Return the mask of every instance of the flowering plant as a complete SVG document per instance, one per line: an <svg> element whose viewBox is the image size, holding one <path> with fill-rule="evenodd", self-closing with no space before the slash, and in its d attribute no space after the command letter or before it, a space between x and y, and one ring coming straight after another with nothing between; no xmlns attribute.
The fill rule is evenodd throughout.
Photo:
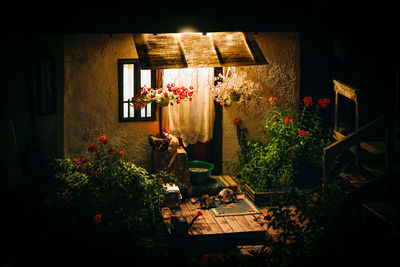
<svg viewBox="0 0 400 267"><path fill-rule="evenodd" d="M331 142L332 134L332 129L324 126L322 119L323 111L330 104L330 99L320 99L317 105L313 105L312 97L305 97L302 101L302 108L298 111L289 108L286 103L280 103L276 97L270 97L269 101L272 106L272 112L265 122L264 134L267 144L257 141L245 141L245 135L238 133L239 142L241 149L239 156L239 161L235 164L234 169L235 173L242 183L248 183L255 191L266 191L287 190L293 186L298 187L316 186L320 182L322 175L323 148ZM235 125L240 129L239 124L235 121Z"/></svg>
<svg viewBox="0 0 400 267"><path fill-rule="evenodd" d="M167 194L162 186L166 183L175 183L182 187L174 175L162 172L150 175L146 170L124 160L124 152L112 146L110 141L105 136L101 136L87 147L88 157L76 157L72 159L56 159L55 166L55 179L58 183L58 206L64 209L63 214L74 214L68 217L88 217L96 224L103 225L117 221L127 222L120 227L126 227L128 231L133 227L137 229L148 227L151 221L156 221L159 208L163 205Z"/></svg>
<svg viewBox="0 0 400 267"><path fill-rule="evenodd" d="M225 77L221 73L215 79L218 84L210 86L209 91L210 96L215 100L222 105L230 105L234 99L234 97L238 97L237 102L240 103L250 100L252 98L260 98L263 92L263 89L260 83L256 83L247 78L246 72L240 72L238 73L234 73L230 76Z"/></svg>
<svg viewBox="0 0 400 267"><path fill-rule="evenodd" d="M194 89L191 85L189 88L183 87L176 87L175 84L167 84L167 87L165 88L154 89L145 87L140 88L138 92L135 97L132 97L132 100L135 110L142 108L148 104L152 102L156 102L162 105L167 105L169 102L172 106L174 103L178 104L182 101L191 101L194 93Z"/></svg>

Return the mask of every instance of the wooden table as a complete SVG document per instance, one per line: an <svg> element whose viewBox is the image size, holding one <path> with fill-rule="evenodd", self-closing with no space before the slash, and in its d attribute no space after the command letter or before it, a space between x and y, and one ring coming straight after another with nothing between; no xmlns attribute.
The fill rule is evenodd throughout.
<svg viewBox="0 0 400 267"><path fill-rule="evenodd" d="M180 236L179 238L185 238L194 241L199 240L203 241L218 240L231 241L241 243L249 243L254 244L258 243L262 244L265 240L266 235L271 234L273 235L275 231L267 230L268 222L263 218L267 211L265 210L260 210L263 214L226 216L216 217L210 210L204 209L200 209L200 203L193 204L190 200L185 200L175 212L179 216L184 216L189 224L199 211L200 210L204 214L197 219L184 237ZM162 212L165 225L171 237L174 238L174 236L171 232L171 219L167 209Z"/></svg>

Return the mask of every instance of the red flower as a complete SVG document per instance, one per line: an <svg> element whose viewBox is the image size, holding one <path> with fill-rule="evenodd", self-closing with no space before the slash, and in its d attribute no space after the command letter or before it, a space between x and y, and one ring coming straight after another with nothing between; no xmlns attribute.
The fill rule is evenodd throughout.
<svg viewBox="0 0 400 267"><path fill-rule="evenodd" d="M98 137L99 142L105 145L106 144L109 142L107 138L105 136L102 136Z"/></svg>
<svg viewBox="0 0 400 267"><path fill-rule="evenodd" d="M269 100L270 104L273 105L277 103L277 98L275 97L270 97Z"/></svg>
<svg viewBox="0 0 400 267"><path fill-rule="evenodd" d="M93 216L95 224L96 223L97 224L101 224L102 222L102 214L97 214Z"/></svg>
<svg viewBox="0 0 400 267"><path fill-rule="evenodd" d="M139 109L139 106L137 105L135 105L134 109L137 110Z"/></svg>
<svg viewBox="0 0 400 267"><path fill-rule="evenodd" d="M95 143L91 143L89 147L88 146L88 151L91 152L97 151L97 149L95 145Z"/></svg>
<svg viewBox="0 0 400 267"><path fill-rule="evenodd" d="M289 157L294 157L295 155L295 153L292 149L288 154Z"/></svg>
<svg viewBox="0 0 400 267"><path fill-rule="evenodd" d="M199 210L196 216L197 217L202 216L204 214Z"/></svg>
<svg viewBox="0 0 400 267"><path fill-rule="evenodd" d="M118 152L122 157L124 155L124 151L120 151Z"/></svg>
<svg viewBox="0 0 400 267"><path fill-rule="evenodd" d="M318 104L322 106L322 108L326 108L328 105L329 103L330 105L330 99L325 98L323 99L319 99Z"/></svg>
<svg viewBox="0 0 400 267"><path fill-rule="evenodd" d="M76 158L74 158L73 161L75 164L79 164L81 162Z"/></svg>
<svg viewBox="0 0 400 267"><path fill-rule="evenodd" d="M303 101L306 106L311 106L312 104L312 97L305 97L304 96Z"/></svg>
<svg viewBox="0 0 400 267"><path fill-rule="evenodd" d="M308 132L304 130L299 130L298 132L299 134L304 136L307 137L308 136Z"/></svg>
<svg viewBox="0 0 400 267"><path fill-rule="evenodd" d="M87 158L83 158L79 161L81 161L81 163L85 163L89 160L85 159Z"/></svg>
<svg viewBox="0 0 400 267"><path fill-rule="evenodd" d="M97 176L98 173L97 170L92 170L90 173L91 176L93 177Z"/></svg>
<svg viewBox="0 0 400 267"><path fill-rule="evenodd" d="M110 148L107 148L107 152L110 153L114 152L114 149L112 147L108 147Z"/></svg>
<svg viewBox="0 0 400 267"><path fill-rule="evenodd" d="M238 117L234 119L234 123L237 127L238 126L241 124L241 119Z"/></svg>
<svg viewBox="0 0 400 267"><path fill-rule="evenodd" d="M143 107L147 105L144 103L141 104L142 108Z"/></svg>
<svg viewBox="0 0 400 267"><path fill-rule="evenodd" d="M287 124L294 122L292 120L292 118L287 117L286 119L285 117L284 123Z"/></svg>
<svg viewBox="0 0 400 267"><path fill-rule="evenodd" d="M167 92L165 92L164 95L167 99L168 97L169 96Z"/></svg>
<svg viewBox="0 0 400 267"><path fill-rule="evenodd" d="M179 104L180 102L179 98L178 100L177 98L176 103Z"/></svg>
<svg viewBox="0 0 400 267"><path fill-rule="evenodd" d="M280 183L284 183L285 181L282 177L280 180Z"/></svg>

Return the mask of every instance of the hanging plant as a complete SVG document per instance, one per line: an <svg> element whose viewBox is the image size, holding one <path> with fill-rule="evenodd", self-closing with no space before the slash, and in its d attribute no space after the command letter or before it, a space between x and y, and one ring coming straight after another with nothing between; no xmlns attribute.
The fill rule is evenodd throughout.
<svg viewBox="0 0 400 267"><path fill-rule="evenodd" d="M210 86L210 90L209 93L212 98L222 105L229 105L233 102L241 103L249 100L253 98L255 99L260 98L263 93L263 89L260 83L256 83L247 78L246 73L242 72L237 73L233 73L231 76L219 74L215 79L218 84Z"/></svg>
<svg viewBox="0 0 400 267"><path fill-rule="evenodd" d="M173 105L173 103L179 104L183 101L192 101L193 96L194 92L194 89L191 85L189 88L183 87L176 87L175 84L167 84L167 88L162 88L156 89L144 87L140 88L138 92L135 97L132 97L132 102L134 106L135 110L137 110L144 107L148 104L153 102L157 102L160 106L166 106L169 104Z"/></svg>

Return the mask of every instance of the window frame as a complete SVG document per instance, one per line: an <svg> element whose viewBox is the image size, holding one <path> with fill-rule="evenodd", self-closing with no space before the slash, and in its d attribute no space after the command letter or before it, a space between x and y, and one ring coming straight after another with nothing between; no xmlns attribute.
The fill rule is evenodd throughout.
<svg viewBox="0 0 400 267"><path fill-rule="evenodd" d="M123 116L124 108L125 103L132 103L129 101L123 100L123 64L134 64L134 94L135 96L140 88L141 80L141 75L140 70L141 72L140 64L138 59L118 59L118 104L119 122L136 122L141 121L139 122L150 121L156 121L156 116L157 104L154 102L151 103L151 117L141 117L140 115L141 109L133 110L134 114L133 117L127 117L127 118ZM154 88L156 83L156 70L151 70L151 87ZM128 113L129 115L129 108Z"/></svg>

